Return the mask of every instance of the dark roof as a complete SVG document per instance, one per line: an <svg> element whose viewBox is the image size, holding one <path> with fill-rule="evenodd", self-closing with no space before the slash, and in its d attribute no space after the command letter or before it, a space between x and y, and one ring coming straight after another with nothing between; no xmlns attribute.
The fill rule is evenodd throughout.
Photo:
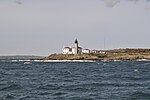
<svg viewBox="0 0 150 100"><path fill-rule="evenodd" d="M78 43L77 38L74 43Z"/></svg>
<svg viewBox="0 0 150 100"><path fill-rule="evenodd" d="M79 47L77 47L81 49L83 48Z"/></svg>
<svg viewBox="0 0 150 100"><path fill-rule="evenodd" d="M83 48L79 47L77 48L81 48L81 49ZM74 48L76 47L71 47Z"/></svg>
<svg viewBox="0 0 150 100"><path fill-rule="evenodd" d="M72 47L64 47L64 49L68 48L69 49Z"/></svg>
<svg viewBox="0 0 150 100"><path fill-rule="evenodd" d="M82 49L85 50L90 50L88 49Z"/></svg>

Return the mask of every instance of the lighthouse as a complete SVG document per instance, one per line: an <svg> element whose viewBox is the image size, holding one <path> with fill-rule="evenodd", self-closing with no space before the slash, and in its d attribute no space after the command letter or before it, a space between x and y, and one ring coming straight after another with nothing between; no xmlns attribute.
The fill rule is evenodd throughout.
<svg viewBox="0 0 150 100"><path fill-rule="evenodd" d="M82 52L82 48L80 47L79 46L77 38L74 42L74 46L73 47L69 46L63 48L62 54L81 54Z"/></svg>
<svg viewBox="0 0 150 100"><path fill-rule="evenodd" d="M74 43L75 53L76 54L78 54L78 40L76 39Z"/></svg>

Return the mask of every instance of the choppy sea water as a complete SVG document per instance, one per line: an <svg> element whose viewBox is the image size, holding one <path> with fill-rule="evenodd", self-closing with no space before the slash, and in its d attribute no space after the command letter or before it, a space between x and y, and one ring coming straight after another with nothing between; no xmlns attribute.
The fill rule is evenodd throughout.
<svg viewBox="0 0 150 100"><path fill-rule="evenodd" d="M85 62L36 62L32 61L28 62L20 61L2 61L1 59L0 64L0 100L150 100L150 61L115 61Z"/></svg>

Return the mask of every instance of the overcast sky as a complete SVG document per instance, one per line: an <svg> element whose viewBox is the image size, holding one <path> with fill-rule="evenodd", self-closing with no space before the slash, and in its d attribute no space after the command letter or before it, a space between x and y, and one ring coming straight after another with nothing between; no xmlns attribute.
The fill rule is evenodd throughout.
<svg viewBox="0 0 150 100"><path fill-rule="evenodd" d="M106 49L123 48L150 48L150 0L20 0L22 1L16 0L0 0L0 55L48 55L52 53L61 53L63 46L72 46L76 37L79 41L79 45L84 48L95 49L104 49L104 39L106 43Z"/></svg>

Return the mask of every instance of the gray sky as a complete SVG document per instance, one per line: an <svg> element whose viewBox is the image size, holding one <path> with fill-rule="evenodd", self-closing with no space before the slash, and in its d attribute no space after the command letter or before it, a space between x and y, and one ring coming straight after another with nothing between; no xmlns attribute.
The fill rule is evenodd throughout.
<svg viewBox="0 0 150 100"><path fill-rule="evenodd" d="M104 38L106 42L106 49L123 48L150 48L150 0L21 0L22 2L18 0L0 0L0 55L48 55L52 53L61 53L63 46L73 45L75 39L77 38L79 41L79 45L84 48L95 49L104 49Z"/></svg>

